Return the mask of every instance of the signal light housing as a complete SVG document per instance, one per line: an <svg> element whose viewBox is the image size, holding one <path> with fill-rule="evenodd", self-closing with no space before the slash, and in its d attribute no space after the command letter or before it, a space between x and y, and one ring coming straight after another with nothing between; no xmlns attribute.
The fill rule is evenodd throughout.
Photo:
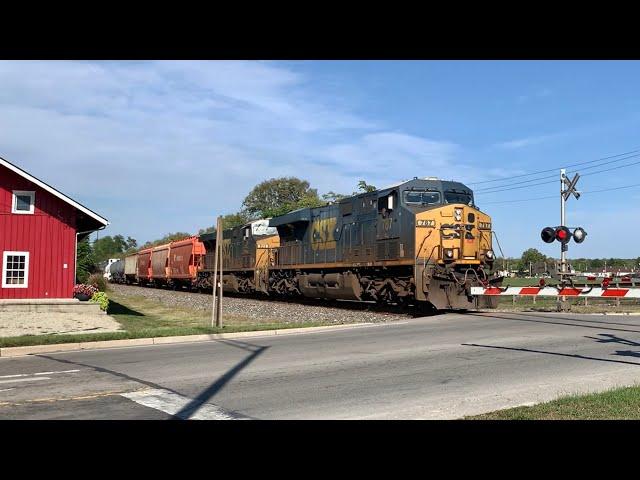
<svg viewBox="0 0 640 480"><path fill-rule="evenodd" d="M573 238L576 243L581 243L585 240L587 233L583 228L579 227L574 229L573 234L566 226L558 226L556 227L545 227L541 232L541 239L546 243L552 243L555 239L563 244L568 243Z"/></svg>
<svg viewBox="0 0 640 480"><path fill-rule="evenodd" d="M587 233L583 228L579 227L574 230L573 235L574 241L577 243L582 243L585 239Z"/></svg>
<svg viewBox="0 0 640 480"><path fill-rule="evenodd" d="M547 227L542 230L541 235L542 240L546 243L552 243L556 238L556 233L554 228L550 227Z"/></svg>

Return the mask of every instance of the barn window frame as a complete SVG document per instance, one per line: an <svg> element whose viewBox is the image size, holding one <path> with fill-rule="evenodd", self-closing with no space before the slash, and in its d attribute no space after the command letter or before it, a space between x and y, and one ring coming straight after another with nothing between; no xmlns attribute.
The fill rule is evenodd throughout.
<svg viewBox="0 0 640 480"><path fill-rule="evenodd" d="M35 191L24 191L14 190L12 193L12 214L34 214L35 208ZM18 207L18 196L29 196L30 198L29 206L30 206L29 210L20 210L16 207Z"/></svg>
<svg viewBox="0 0 640 480"><path fill-rule="evenodd" d="M28 288L29 272L29 261L30 253L23 251L3 251L2 272L2 288ZM7 283L8 278L7 276L8 272L23 272L24 283L20 284ZM8 268L8 256L15 257L24 257L24 268ZM18 263L23 263L19 259ZM12 259L12 263L16 262Z"/></svg>

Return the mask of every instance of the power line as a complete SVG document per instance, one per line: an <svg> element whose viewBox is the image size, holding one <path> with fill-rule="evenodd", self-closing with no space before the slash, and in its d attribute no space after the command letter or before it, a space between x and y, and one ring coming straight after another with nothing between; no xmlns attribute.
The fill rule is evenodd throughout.
<svg viewBox="0 0 640 480"><path fill-rule="evenodd" d="M504 185L497 185L494 187L490 187L482 188L473 191L477 192L484 192L490 190L496 190L505 187L513 185L520 185L524 183L534 182L537 180L544 180L548 178L555 178L559 175L557 173L552 175L547 175L543 177L533 178L529 180L523 180L519 182L511 182ZM603 165L607 165L612 163L619 162L633 158L640 157L640 153L635 155L630 155L627 157L617 159L610 162L606 162L591 166L580 169L581 171L588 170L591 168L597 168ZM574 170L567 172L567 175L577 172Z"/></svg>
<svg viewBox="0 0 640 480"><path fill-rule="evenodd" d="M551 196L547 196L516 200L499 201L491 202L483 202L483 205L495 204L512 203L518 203L531 201L538 200L548 199L552 198L557 199L559 195L553 195ZM590 194L595 193L600 193L617 190L635 187L640 187L640 183L636 184L628 185L595 190L580 191L581 195L586 193Z"/></svg>
<svg viewBox="0 0 640 480"><path fill-rule="evenodd" d="M482 193L487 194L498 193L511 190L531 187L534 186L556 183L555 179L550 181L540 182L527 185L515 186L516 187L503 188L490 191L480 191L474 193ZM597 171L588 173L580 176L587 176L610 171L640 164L640 161L636 161L628 164L617 166L612 167ZM633 157L629 157L625 159L632 158ZM640 156L639 154L635 156ZM498 186L494 188L499 188Z"/></svg>
<svg viewBox="0 0 640 480"><path fill-rule="evenodd" d="M640 149L623 153L615 155L584 162L581 162L561 167L533 172L514 176L510 176L509 179L518 178L534 175L541 173L546 173L558 170L560 168L564 168L566 169L578 166L585 165L597 162L627 155L640 152ZM475 185L508 180L504 178L499 179L495 179L469 183L468 185Z"/></svg>
<svg viewBox="0 0 640 480"><path fill-rule="evenodd" d="M528 180L524 180L519 182L511 182L504 185L500 185L492 187L482 188L474 191L477 193L485 192L493 190L498 190L504 187L514 185L525 184L531 182L552 178L557 178L557 173L555 174L536 178ZM637 155L632 155L609 162L606 162L586 167L580 170L586 170L599 167L603 165L609 164L626 160L640 156L640 154L635 154ZM575 170L567 172L567 174L571 174L576 172ZM552 183L551 181L546 183Z"/></svg>

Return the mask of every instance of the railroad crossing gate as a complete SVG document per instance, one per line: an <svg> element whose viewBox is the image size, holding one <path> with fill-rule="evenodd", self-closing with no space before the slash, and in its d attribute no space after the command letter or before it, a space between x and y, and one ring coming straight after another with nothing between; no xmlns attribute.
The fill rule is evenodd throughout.
<svg viewBox="0 0 640 480"><path fill-rule="evenodd" d="M471 287L471 294L475 296L523 296L568 297L595 297L634 298L640 298L640 288L609 288L603 287L563 287L557 288L553 286L547 286L543 287L507 287L503 288L497 287Z"/></svg>

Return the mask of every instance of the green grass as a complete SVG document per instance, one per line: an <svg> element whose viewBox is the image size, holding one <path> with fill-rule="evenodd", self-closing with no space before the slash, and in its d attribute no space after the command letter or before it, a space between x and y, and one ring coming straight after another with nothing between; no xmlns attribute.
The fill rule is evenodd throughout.
<svg viewBox="0 0 640 480"><path fill-rule="evenodd" d="M302 322L290 323L268 318L257 320L237 315L224 315L223 319L224 325L219 328L210 326L211 318L210 312L182 307L171 307L154 302L142 297L121 296L109 291L110 303L108 313L121 325L122 331L87 334L88 333L68 334L27 335L0 338L0 347L10 347L100 341L125 339L223 333L320 326L336 323L320 322Z"/></svg>
<svg viewBox="0 0 640 480"><path fill-rule="evenodd" d="M566 396L557 400L528 407L519 407L497 411L475 416L464 417L468 420L565 420L640 419L640 386L613 389L602 393Z"/></svg>

